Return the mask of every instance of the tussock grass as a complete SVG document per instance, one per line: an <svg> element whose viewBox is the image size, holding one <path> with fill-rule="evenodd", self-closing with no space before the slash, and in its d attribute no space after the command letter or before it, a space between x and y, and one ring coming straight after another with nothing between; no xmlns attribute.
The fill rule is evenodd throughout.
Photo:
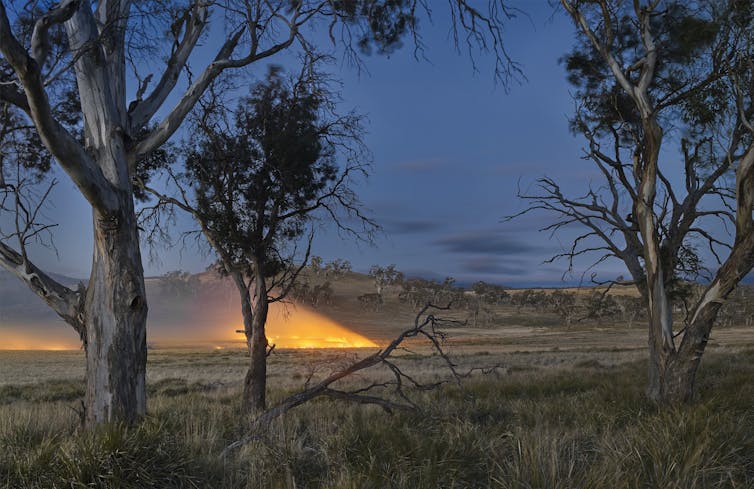
<svg viewBox="0 0 754 489"><path fill-rule="evenodd" d="M83 488L169 488L198 487L203 477L195 459L185 446L178 443L175 434L176 428L167 426L164 422L150 418L130 430L118 425L107 425L91 432L51 431L52 425L43 426L30 418L27 423L23 423L3 432L0 442L4 448L0 457L0 483L12 488L43 488L60 487Z"/></svg>
<svg viewBox="0 0 754 489"><path fill-rule="evenodd" d="M327 400L313 402L274 422L266 439L253 442L223 459L219 456L226 445L241 436L246 419L239 416L240 398L237 385L218 385L202 381L167 378L150 384L150 416L136 427L107 426L90 433L80 432L70 398L58 393L46 397L41 393L74 390L65 384L26 385L0 390L0 487L82 487L313 488L333 489L390 488L526 488L706 489L754 487L754 365L754 350L737 353L708 355L699 377L697 399L693 404L664 410L644 400L645 363L635 362L605 368L603 363L583 361L568 369L508 370L506 374L474 378L461 388L454 386L417 394L421 412L389 416L372 406L351 406ZM291 389L283 386L270 393L275 400Z"/></svg>
<svg viewBox="0 0 754 489"><path fill-rule="evenodd" d="M78 381L62 379L46 381L37 384L19 385L6 385L0 386L0 404L7 404L19 401L42 402L67 401L73 401L83 397L85 388L83 380Z"/></svg>

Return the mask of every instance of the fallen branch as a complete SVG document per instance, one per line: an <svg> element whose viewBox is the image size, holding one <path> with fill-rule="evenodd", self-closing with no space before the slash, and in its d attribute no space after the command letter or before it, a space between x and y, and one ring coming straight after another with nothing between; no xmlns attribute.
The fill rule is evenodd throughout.
<svg viewBox="0 0 754 489"><path fill-rule="evenodd" d="M224 458L230 451L262 438L261 434L272 421L298 406L319 397L323 397L379 406L389 413L399 410L407 411L416 410L417 406L408 396L404 390L405 385L420 390L430 390L450 382L443 380L431 383L423 383L405 372L392 360L391 355L397 350L406 349L401 345L408 339L422 336L430 342L433 352L441 358L451 374L452 381L460 385L462 378L470 376L474 371L494 372L500 365L483 368L474 368L464 374L459 371L443 347L447 335L437 328L443 324L455 323L455 321L436 317L430 310L448 310L450 306L443 307L427 304L417 315L412 327L403 331L385 348L360 360L355 361L328 376L318 383L286 398L254 419L246 435L240 439L228 445L222 453ZM342 379L358 372L377 365L386 365L392 374L392 380L384 382L374 382L364 387L349 391L335 389L330 386ZM391 388L401 401L396 401L370 394L371 390Z"/></svg>

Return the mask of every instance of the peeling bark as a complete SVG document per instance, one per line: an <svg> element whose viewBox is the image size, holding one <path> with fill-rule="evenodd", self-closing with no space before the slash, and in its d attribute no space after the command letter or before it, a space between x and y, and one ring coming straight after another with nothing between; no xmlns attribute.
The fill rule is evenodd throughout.
<svg viewBox="0 0 754 489"><path fill-rule="evenodd" d="M90 426L104 422L120 421L130 423L146 413L146 396L145 381L147 352L146 347L146 326L147 306L136 224L130 196L124 196L123 204L127 211L131 202L131 212L123 212L118 215L104 215L94 212L95 242L92 270L86 298L87 335L86 354L87 367L86 412L86 423Z"/></svg>

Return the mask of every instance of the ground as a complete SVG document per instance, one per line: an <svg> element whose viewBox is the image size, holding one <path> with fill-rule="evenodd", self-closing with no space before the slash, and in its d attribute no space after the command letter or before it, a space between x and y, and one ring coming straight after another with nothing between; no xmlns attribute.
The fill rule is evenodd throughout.
<svg viewBox="0 0 754 489"><path fill-rule="evenodd" d="M576 321L568 327L547 306L521 307L506 302L492 307L494 322L474 329L463 323L451 323L444 346L461 372L484 366L459 385L452 381L430 390L405 389L416 410L389 414L379 408L323 399L299 407L277 420L251 443L223 455L224 448L246 434L252 418L240 412L240 388L247 365L246 352L231 340L224 347L152 348L148 354L149 416L136 427L108 426L91 433L79 429L80 399L83 394L84 359L82 351L0 351L0 487L50 487L413 488L724 488L754 488L754 329L741 324L716 327L701 367L695 399L691 405L668 408L650 404L643 396L646 365L646 331L639 320L630 325L616 316ZM335 301L317 306L318 312L374 340L381 347L413 322L416 310L399 300L399 289L387 291L382 308L370 310L354 305L356 297L369 291L370 281L355 274L333 283ZM270 356L269 398L272 404L376 349L279 349ZM451 380L441 360L427 345L415 340L397 353L397 365L421 382ZM356 388L390 378L388 369L376 368L348 379L340 388ZM468 308L436 313L464 322Z"/></svg>

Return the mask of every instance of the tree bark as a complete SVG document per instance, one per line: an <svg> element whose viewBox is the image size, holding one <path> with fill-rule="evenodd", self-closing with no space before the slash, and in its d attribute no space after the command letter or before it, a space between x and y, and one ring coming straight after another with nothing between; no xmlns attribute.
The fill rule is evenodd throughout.
<svg viewBox="0 0 754 489"><path fill-rule="evenodd" d="M657 404L668 405L689 402L693 396L693 384L701 356L695 359L687 359L675 352L657 347L656 342L650 340L649 347L649 354L648 381L646 394L649 399Z"/></svg>
<svg viewBox="0 0 754 489"><path fill-rule="evenodd" d="M105 422L119 421L130 424L146 413L146 398L145 379L147 354L146 343L146 327L147 307L142 265L133 202L129 194L122 193L123 211L106 216L94 211L94 248L92 268L85 305L87 381L86 390L86 425L91 426Z"/></svg>
<svg viewBox="0 0 754 489"><path fill-rule="evenodd" d="M117 204L109 207L93 203L94 248L91 274L84 308L87 335L85 347L87 360L86 423L90 426L105 422L119 421L131 424L146 412L145 372L146 368L146 326L147 306L137 227L129 169L129 161L124 140L126 123L125 98L125 25L130 2L113 2L95 13L103 18L96 19L88 0L83 2L65 25L72 51L81 53L74 65L82 110L86 144L107 182L106 187ZM98 21L110 27L100 34Z"/></svg>
<svg viewBox="0 0 754 489"><path fill-rule="evenodd" d="M690 402L693 399L695 376L701 360L701 355L689 357L675 353L671 355L661 353L655 354L650 354L649 380L647 391L648 398L660 405L672 405Z"/></svg>
<svg viewBox="0 0 754 489"><path fill-rule="evenodd" d="M694 314L684 334L683 339L677 351L652 351L653 343L650 342L650 374L648 394L651 399L664 404L687 402L693 399L695 376L720 309L745 274L751 269L754 262L754 232L747 232L742 238L738 239L732 253L718 271L715 280L710 284L694 309Z"/></svg>
<svg viewBox="0 0 754 489"><path fill-rule="evenodd" d="M240 274L235 274L235 280L241 296L242 312L249 356L249 368L245 377L242 399L242 412L247 413L259 413L266 409L267 349L268 345L265 329L269 308L265 277L255 277L251 285L248 287Z"/></svg>
<svg viewBox="0 0 754 489"><path fill-rule="evenodd" d="M247 340L250 354L250 365L246 377L244 387L244 412L260 412L266 410L267 351L268 343L265 332L265 326L268 309L268 305L265 295L265 299L258 300L255 314L253 319L252 334Z"/></svg>
<svg viewBox="0 0 754 489"><path fill-rule="evenodd" d="M146 409L145 377L146 359L146 298L126 146L124 142L126 122L125 97L125 30L128 23L130 1L98 2L95 12L89 0L65 0L37 20L32 37L33 58L13 34L4 4L0 1L0 52L13 68L23 88L23 99L15 101L34 123L43 143L93 208L94 248L91 274L82 308L81 292L66 291L27 263L19 263L17 256L6 248L0 249L0 263L10 268L80 333L87 356L85 423L89 426L114 420L132 424ZM41 72L48 50L48 30L54 24L61 24L66 28L69 48L74 55L74 68L83 118L84 145L55 118Z"/></svg>

